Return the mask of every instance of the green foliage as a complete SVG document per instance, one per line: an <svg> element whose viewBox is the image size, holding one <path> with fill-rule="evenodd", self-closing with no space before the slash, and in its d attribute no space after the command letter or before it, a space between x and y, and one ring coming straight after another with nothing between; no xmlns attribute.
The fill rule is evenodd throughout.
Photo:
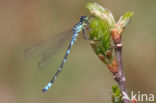
<svg viewBox="0 0 156 103"><path fill-rule="evenodd" d="M125 15L121 16L117 24L119 24L119 29L123 29L128 23L130 19L131 17L132 19L133 13L134 12L129 12L125 13Z"/></svg>
<svg viewBox="0 0 156 103"><path fill-rule="evenodd" d="M111 46L111 39L109 30L110 30L109 26L108 26L107 22L106 22L100 18L98 17L94 18L91 18L89 22L91 24L89 25L91 30L90 33L90 38L92 42L93 43L91 44L95 46L92 46L96 54L98 55L101 54L106 58L102 58L105 59L104 63L107 64L108 64L111 58L108 57L107 52L110 51L111 51L110 44Z"/></svg>
<svg viewBox="0 0 156 103"><path fill-rule="evenodd" d="M91 44L93 49L99 58L106 64L110 64L112 60L112 56L111 41L110 29L112 28L115 22L115 20L112 14L109 10L104 8L98 4L96 3L90 3L87 5L87 9L88 8L90 12L94 17L90 17L92 18L89 21L90 26L89 24L89 26L91 30L90 33Z"/></svg>
<svg viewBox="0 0 156 103"><path fill-rule="evenodd" d="M109 28L108 24L99 18L98 17L96 18L92 18L90 21L90 30L91 28L90 35L90 39L97 42L98 43L100 44L98 46L101 50L102 48L104 49L100 52L99 50L99 53L102 53L104 55L105 52L110 49L110 41L111 43L110 36Z"/></svg>
<svg viewBox="0 0 156 103"><path fill-rule="evenodd" d="M133 12L128 12L123 16L122 20L126 19L127 17L128 19L131 18L133 16Z"/></svg>
<svg viewBox="0 0 156 103"><path fill-rule="evenodd" d="M114 30L116 34L113 35L114 39L112 40L118 39L116 40L120 40L120 34L125 26L126 26L129 21L129 20L133 15L133 13L132 12L128 12L123 16L122 16L116 24L114 17L111 12L107 9L104 8L100 5L96 3L88 3L86 7L88 7L87 8L93 16L91 16L91 19L89 21L90 25L89 25L91 30L90 33L91 44L93 49L100 59L106 64L111 64L114 57L112 57L111 37L112 30Z"/></svg>
<svg viewBox="0 0 156 103"><path fill-rule="evenodd" d="M99 17L103 20L107 22L110 27L113 27L114 23L115 25L115 21L114 17L110 11L110 10L104 8L100 5L96 3L88 3L87 7L92 15Z"/></svg>
<svg viewBox="0 0 156 103"><path fill-rule="evenodd" d="M121 91L120 90L118 86L112 86L112 99L113 103L122 103Z"/></svg>

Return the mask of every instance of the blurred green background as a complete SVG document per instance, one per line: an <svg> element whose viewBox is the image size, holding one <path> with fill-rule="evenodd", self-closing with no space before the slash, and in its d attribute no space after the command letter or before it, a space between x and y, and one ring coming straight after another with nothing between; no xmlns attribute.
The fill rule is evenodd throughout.
<svg viewBox="0 0 156 103"><path fill-rule="evenodd" d="M24 50L37 42L38 42L69 29L78 21L80 16L85 15L89 15L88 11L85 7L88 2L96 2L106 8L109 8L115 16L116 20L127 11L134 11L134 16L125 30L123 34L123 41L124 45L123 50L123 59L127 86L129 93L132 91L150 94L148 93L156 94L156 81L155 77L156 69L156 29L155 31L156 23L156 1L154 0L80 0L0 0L0 74L0 103L111 103L111 86L116 84L112 77L112 75L101 61L97 57L90 46L88 41L82 39L81 35L73 47L71 52L62 72L57 79L54 86L45 94L41 93L42 88L46 85L56 71L60 62L57 63L42 71L37 69L37 60L32 60L24 57Z"/></svg>

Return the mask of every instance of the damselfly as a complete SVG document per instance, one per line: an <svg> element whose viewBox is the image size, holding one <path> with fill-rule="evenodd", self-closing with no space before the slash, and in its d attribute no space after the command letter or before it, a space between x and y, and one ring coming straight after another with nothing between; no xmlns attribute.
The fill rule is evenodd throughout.
<svg viewBox="0 0 156 103"><path fill-rule="evenodd" d="M67 49L64 57L57 71L48 84L44 87L42 91L45 92L52 86L56 78L60 72L61 72L65 62L66 62L68 55L70 52L71 48L73 45L80 31L83 31L83 35L84 39L89 40L89 39L86 34L86 27L89 28L88 26L88 22L89 18L85 16L81 16L80 19L80 21L72 28L73 29L69 31L71 31L73 35L69 45ZM51 41L55 41L54 43L43 52L41 61L39 63L39 68L42 68L42 64L54 55L58 50L59 48L60 50L60 45L64 44L63 43L69 35L67 34L70 32L64 32L66 33L62 33L65 35L60 34L62 35L58 35L58 38L61 38L57 40L57 37L48 40L47 43ZM27 55L28 53L28 55L31 54L32 50L33 51L34 46L31 47L25 50L25 54ZM37 46L39 45L34 45ZM41 43L42 45L42 42Z"/></svg>

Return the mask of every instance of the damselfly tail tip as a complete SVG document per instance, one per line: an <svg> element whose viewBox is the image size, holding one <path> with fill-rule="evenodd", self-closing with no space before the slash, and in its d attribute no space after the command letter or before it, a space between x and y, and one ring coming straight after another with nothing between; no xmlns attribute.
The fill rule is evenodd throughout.
<svg viewBox="0 0 156 103"><path fill-rule="evenodd" d="M47 91L48 91L48 89L53 85L51 84L53 83L49 82L42 91L43 93Z"/></svg>
<svg viewBox="0 0 156 103"><path fill-rule="evenodd" d="M42 89L43 94L44 93L48 90L44 88L45 89Z"/></svg>

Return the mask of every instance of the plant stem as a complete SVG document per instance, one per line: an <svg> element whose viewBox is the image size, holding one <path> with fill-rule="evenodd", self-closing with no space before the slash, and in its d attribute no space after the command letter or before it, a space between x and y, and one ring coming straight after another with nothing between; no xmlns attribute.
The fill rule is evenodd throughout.
<svg viewBox="0 0 156 103"><path fill-rule="evenodd" d="M118 42L114 48L117 60L118 64L119 70L118 74L117 79L115 79L118 83L121 91L122 97L122 103L130 103L127 93L127 91L126 86L124 73L122 59L122 44L120 41L119 44Z"/></svg>

